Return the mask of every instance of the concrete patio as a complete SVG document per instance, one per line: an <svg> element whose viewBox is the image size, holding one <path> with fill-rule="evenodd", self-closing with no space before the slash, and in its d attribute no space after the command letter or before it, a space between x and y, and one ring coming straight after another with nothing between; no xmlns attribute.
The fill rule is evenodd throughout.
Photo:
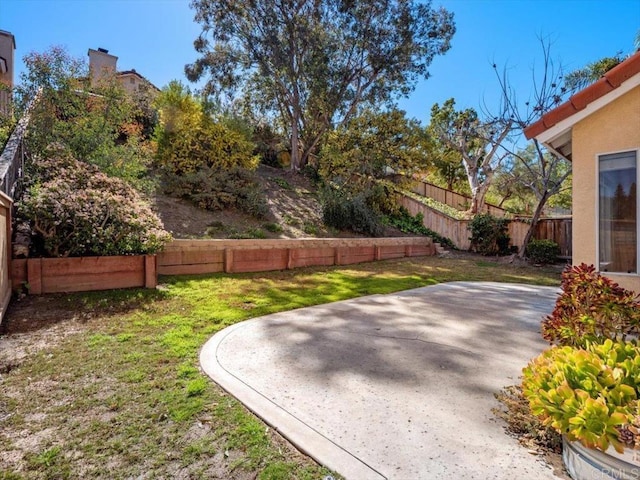
<svg viewBox="0 0 640 480"><path fill-rule="evenodd" d="M552 310L559 289L512 284L457 282L410 290L389 295L376 295L267 316L236 324L216 334L201 350L201 365L208 375L315 460L350 479L555 479L551 469L504 433L503 424L490 411L498 405L493 395L503 387L517 383L522 367L547 346L538 333L541 318Z"/></svg>

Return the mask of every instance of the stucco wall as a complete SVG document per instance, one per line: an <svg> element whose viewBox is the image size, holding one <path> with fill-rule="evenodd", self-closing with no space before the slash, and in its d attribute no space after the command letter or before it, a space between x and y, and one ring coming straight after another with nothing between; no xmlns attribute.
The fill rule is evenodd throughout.
<svg viewBox="0 0 640 480"><path fill-rule="evenodd" d="M122 86L128 93L132 95L138 92L140 85L144 84L144 80L132 73L130 74L121 74L117 77Z"/></svg>
<svg viewBox="0 0 640 480"><path fill-rule="evenodd" d="M597 264L597 213L596 209L598 189L597 168L597 155L636 149L640 148L640 86L634 89L574 125L572 135L573 163L573 263ZM640 293L640 275L619 275L609 274L611 278L622 286Z"/></svg>

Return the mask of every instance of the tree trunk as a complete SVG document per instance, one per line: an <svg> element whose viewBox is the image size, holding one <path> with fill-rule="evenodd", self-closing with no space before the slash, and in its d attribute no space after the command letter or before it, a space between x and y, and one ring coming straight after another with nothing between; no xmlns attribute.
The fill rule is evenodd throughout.
<svg viewBox="0 0 640 480"><path fill-rule="evenodd" d="M541 199L538 204L534 213L532 217L530 226L524 238L523 243L518 252L518 258L525 258L526 248L528 244L532 238L535 231L544 207L550 196L548 191L546 191Z"/></svg>
<svg viewBox="0 0 640 480"><path fill-rule="evenodd" d="M465 159L464 166L471 193L471 205L469 210L472 215L476 215L478 212L478 197L480 186L478 182L478 173L477 169L470 166L469 160Z"/></svg>
<svg viewBox="0 0 640 480"><path fill-rule="evenodd" d="M300 163L299 140L299 136L297 120L295 117L292 122L291 143L291 164L290 166L292 171L299 171L301 167Z"/></svg>
<svg viewBox="0 0 640 480"><path fill-rule="evenodd" d="M477 178L469 179L471 190L471 204L470 213L474 215L481 213L485 204L485 197L489 186L485 183L478 183Z"/></svg>

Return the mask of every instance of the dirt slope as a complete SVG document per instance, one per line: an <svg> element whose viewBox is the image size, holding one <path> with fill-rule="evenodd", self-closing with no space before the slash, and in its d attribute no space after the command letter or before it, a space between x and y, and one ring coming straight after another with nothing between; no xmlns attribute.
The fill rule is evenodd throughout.
<svg viewBox="0 0 640 480"><path fill-rule="evenodd" d="M157 193L154 199L154 206L165 226L176 238L286 238L359 236L351 232L340 232L325 226L322 221L322 214L317 189L309 179L302 175L288 171L262 165L258 168L257 173L269 207L269 213L266 219L258 220L238 210L227 210L214 212L201 209L188 201ZM394 229L389 229L389 235L403 236L403 234Z"/></svg>

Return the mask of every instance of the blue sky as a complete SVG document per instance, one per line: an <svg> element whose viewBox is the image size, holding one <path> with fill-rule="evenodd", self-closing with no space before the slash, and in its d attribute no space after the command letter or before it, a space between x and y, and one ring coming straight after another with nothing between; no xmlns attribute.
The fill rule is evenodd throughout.
<svg viewBox="0 0 640 480"><path fill-rule="evenodd" d="M454 12L457 28L450 51L435 59L430 68L431 78L420 83L411 97L400 101L400 106L411 116L427 122L432 104L454 97L458 107L479 107L483 101L490 104L497 100L497 84L491 64L506 65L520 96L526 96L531 84L531 68L541 63L540 35L552 40L552 55L569 70L581 67L589 62L621 51L626 54L632 51L634 39L640 28L640 0L433 0L433 6L440 5ZM188 0L0 0L0 28L14 33L17 42L18 72L23 68L21 58L30 51L43 51L52 45L64 45L73 56L86 58L88 48L104 47L119 58L117 67L121 70L135 69L160 87L175 79L184 79L183 67L197 58L192 43L201 30L194 22Z"/></svg>

